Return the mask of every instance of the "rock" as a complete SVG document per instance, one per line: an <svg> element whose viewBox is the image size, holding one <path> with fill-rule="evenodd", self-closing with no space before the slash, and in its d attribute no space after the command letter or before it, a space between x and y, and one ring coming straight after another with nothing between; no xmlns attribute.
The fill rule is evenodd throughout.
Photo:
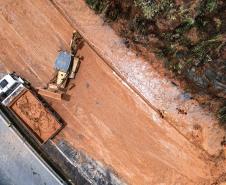
<svg viewBox="0 0 226 185"><path fill-rule="evenodd" d="M186 76L188 80L194 83L195 85L196 86L200 88L205 89L208 87L208 82L204 76L203 78L203 75L196 72L195 68L193 66L192 68L187 70Z"/></svg>
<svg viewBox="0 0 226 185"><path fill-rule="evenodd" d="M204 66L203 65L203 70L197 70L196 67L193 67L187 70L186 77L189 81L193 82L197 87L203 89L204 91L208 91L212 94L221 97L226 98L226 62L221 60L216 60L211 63Z"/></svg>
<svg viewBox="0 0 226 185"><path fill-rule="evenodd" d="M217 76L216 72L211 69L206 69L205 74L205 75L209 81L214 81L215 80Z"/></svg>

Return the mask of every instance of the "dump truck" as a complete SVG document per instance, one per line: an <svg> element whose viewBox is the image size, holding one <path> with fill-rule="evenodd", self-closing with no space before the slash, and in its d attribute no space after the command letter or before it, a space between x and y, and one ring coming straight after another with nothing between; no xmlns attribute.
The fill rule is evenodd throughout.
<svg viewBox="0 0 226 185"><path fill-rule="evenodd" d="M0 101L1 105L12 117L18 121L21 130L25 130L27 134L31 139L36 141L41 145L45 143L52 138L62 129L64 125L63 121L60 117L51 107L36 91L31 85L28 81L19 76L15 72L10 74L4 74L0 80Z"/></svg>

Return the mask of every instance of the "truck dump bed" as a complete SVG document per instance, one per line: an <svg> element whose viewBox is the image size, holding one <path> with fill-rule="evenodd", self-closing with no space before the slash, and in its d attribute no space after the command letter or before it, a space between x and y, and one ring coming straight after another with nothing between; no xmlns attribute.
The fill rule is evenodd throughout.
<svg viewBox="0 0 226 185"><path fill-rule="evenodd" d="M53 137L62 127L63 126L56 118L53 114L53 113L49 111L47 107L45 107L41 101L34 95L32 93L30 90L25 90L22 95L17 98L10 106L10 108L23 123L27 130L37 138L39 142L44 143L49 139Z"/></svg>

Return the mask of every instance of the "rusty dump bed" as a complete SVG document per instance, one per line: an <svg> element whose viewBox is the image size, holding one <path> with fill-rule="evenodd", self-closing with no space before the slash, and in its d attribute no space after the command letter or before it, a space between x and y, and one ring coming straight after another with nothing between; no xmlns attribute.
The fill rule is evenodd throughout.
<svg viewBox="0 0 226 185"><path fill-rule="evenodd" d="M54 136L63 126L63 124L59 122L55 116L43 104L31 91L27 89L23 93L19 98L10 105L10 108L22 122L28 131L36 138L33 138L37 140L41 143L44 143Z"/></svg>

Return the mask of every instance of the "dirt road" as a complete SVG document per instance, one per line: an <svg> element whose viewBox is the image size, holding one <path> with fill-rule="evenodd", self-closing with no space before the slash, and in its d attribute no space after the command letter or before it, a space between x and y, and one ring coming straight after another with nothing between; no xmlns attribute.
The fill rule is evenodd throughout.
<svg viewBox="0 0 226 185"><path fill-rule="evenodd" d="M80 69L74 82L76 86L69 93L71 96L70 101L58 102L51 102L56 111L65 119L67 125L60 134L56 137L55 142L59 140L65 140L77 149L84 151L92 158L113 169L123 181L129 184L193 184L204 183L209 184L212 177L211 171L212 163L207 163L203 156L203 150L197 147L172 125L175 120L171 120L163 119L159 113L135 89L130 87L121 77L124 75L132 75L134 65L138 66L133 72L137 74L133 78L134 85L142 92L146 90L138 83L141 81L140 77L143 73L138 71L138 69L145 72L147 64L143 63L135 64L129 64L126 68L131 67L130 72L122 71L117 71L117 73L103 61L91 47L85 43L83 47L79 52L79 55L84 56ZM11 71L15 71L32 82L35 86L39 86L45 83L50 78L54 61L58 50L67 48L69 44L73 28L49 1L39 0L35 1L23 0L6 1L0 0L0 26L0 40L3 47L0 48L0 68ZM165 90L174 93L176 90L164 85ZM74 1L59 1L63 4L69 6ZM162 100L153 95L156 104L159 100L161 106L163 104ZM109 46L105 43L107 45L102 45L104 51ZM113 57L116 62L122 61L121 59ZM83 19L80 17L84 22L88 23L88 19ZM179 118L175 125L180 124ZM106 53L107 60L110 56ZM131 53L131 59L133 59L133 54ZM93 33L97 33L96 29ZM121 75L116 75L120 72Z"/></svg>
<svg viewBox="0 0 226 185"><path fill-rule="evenodd" d="M47 1L35 1L33 2L25 0L22 1L0 0L0 25L2 25L0 28L0 38L2 47L0 48L1 56L1 63L5 65L9 71L16 70L20 74L29 79L36 85L40 85L40 83L45 82L49 78L49 74L52 70L52 67L58 50L67 48L70 41L72 29L69 25L52 6L52 4Z"/></svg>
<svg viewBox="0 0 226 185"><path fill-rule="evenodd" d="M94 49L104 58L106 63L128 84L141 96L146 103L154 109L163 113L166 120L177 130L194 144L203 148L211 155L217 155L221 149L220 143L225 133L218 125L218 121L212 113L203 109L196 100L193 99L192 95L184 91L178 87L179 82L176 81L165 76L164 69L161 65L156 65L162 63L155 56L154 54L150 55L148 61L136 56L136 54L126 47L123 41L108 25L104 23L101 17L88 8L83 0L69 0L66 4L64 0L53 0L54 3L66 18L73 26L78 28ZM150 63L154 63L155 65L150 65Z"/></svg>
<svg viewBox="0 0 226 185"><path fill-rule="evenodd" d="M65 118L68 125L61 133L63 138L70 142L73 146L87 152L96 159L103 162L114 169L127 180L132 184L145 184L156 183L164 177L174 184L180 176L184 181L209 177L208 168L203 161L198 158L198 151L182 136L168 124L123 82L115 74L96 54L89 46L85 45L79 53L84 59L82 62L81 67L75 81L76 87L70 92L71 96L70 102L63 103L65 111L73 117L65 117L66 113L62 114ZM191 173L193 168L196 168L197 174ZM59 106L55 106L58 112L62 112ZM187 161L197 165L191 166ZM150 172L157 175L150 176ZM177 174L175 177L171 176Z"/></svg>

